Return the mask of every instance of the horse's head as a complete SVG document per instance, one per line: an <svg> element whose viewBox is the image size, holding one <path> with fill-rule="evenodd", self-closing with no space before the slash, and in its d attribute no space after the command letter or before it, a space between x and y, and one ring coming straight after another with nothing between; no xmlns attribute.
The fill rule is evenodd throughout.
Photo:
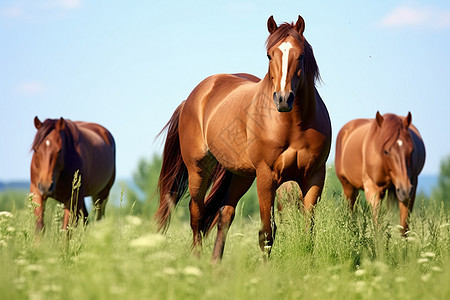
<svg viewBox="0 0 450 300"><path fill-rule="evenodd" d="M63 139L64 137L63 133L66 126L65 120L61 118L58 120L47 120L42 123L36 115L34 122L37 131L36 136L32 147L33 151L32 168L36 177L34 179L41 194L48 196L52 195L59 176L64 167L64 158L63 147L64 143Z"/></svg>
<svg viewBox="0 0 450 300"><path fill-rule="evenodd" d="M378 111L376 117L377 126L381 129L380 134L384 136L386 142L383 143L382 154L385 167L395 187L397 198L401 201L409 200L411 197L414 190L414 186L411 183L409 176L411 164L411 156L414 149L414 145L409 130L412 117L410 111L404 119L392 114L387 114L382 117Z"/></svg>
<svg viewBox="0 0 450 300"><path fill-rule="evenodd" d="M303 19L300 15L295 25L286 23L278 26L271 15L268 20L267 24L270 35L267 40L267 55L269 59L269 68L268 75L273 88L273 99L279 112L288 112L292 109L296 93L298 88L301 83L303 76L301 76L304 65L305 49L305 40L303 36L303 32L305 28L305 24Z"/></svg>

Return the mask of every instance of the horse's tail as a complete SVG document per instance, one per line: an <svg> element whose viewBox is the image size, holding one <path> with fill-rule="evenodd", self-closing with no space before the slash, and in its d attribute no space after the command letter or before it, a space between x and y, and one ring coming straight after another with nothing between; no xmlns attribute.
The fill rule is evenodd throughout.
<svg viewBox="0 0 450 300"><path fill-rule="evenodd" d="M220 209L223 205L223 202L226 195L230 186L231 182L232 173L226 170L222 165L218 163L214 169L211 175L211 182L212 186L205 200L205 207L200 229L206 237L209 233L213 226L217 223Z"/></svg>
<svg viewBox="0 0 450 300"><path fill-rule="evenodd" d="M169 121L161 131L158 136L167 130L167 135L164 147L162 159L162 166L158 182L159 200L159 206L155 216L159 224L158 230L166 230L169 224L171 211L177 204L188 188L188 172L181 155L179 133L178 134L179 122L179 117L185 102L183 101L177 108Z"/></svg>

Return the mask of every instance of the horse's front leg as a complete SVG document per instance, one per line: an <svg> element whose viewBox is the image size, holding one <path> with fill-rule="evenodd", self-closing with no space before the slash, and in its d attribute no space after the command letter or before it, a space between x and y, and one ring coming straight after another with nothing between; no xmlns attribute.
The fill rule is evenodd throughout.
<svg viewBox="0 0 450 300"><path fill-rule="evenodd" d="M372 208L372 212L374 224L376 225L381 205L380 204L381 197L381 193L380 189L377 184L370 180L364 180L364 190L366 198L366 199L370 204Z"/></svg>
<svg viewBox="0 0 450 300"><path fill-rule="evenodd" d="M35 230L37 234L44 230L44 210L47 197L41 195L41 194L38 188L33 184L32 184L30 188L30 192L32 195L32 201L35 203L34 214L36 218L36 226Z"/></svg>
<svg viewBox="0 0 450 300"><path fill-rule="evenodd" d="M414 203L415 199L416 188L417 184L417 180L416 179L414 186L413 191L411 195L411 199L404 201L398 201L400 216L400 226L402 227L400 230L402 236L405 237L407 236L407 232L409 231L409 227L407 221L409 215L413 208Z"/></svg>
<svg viewBox="0 0 450 300"><path fill-rule="evenodd" d="M257 172L257 191L260 209L260 213L262 225L261 231L260 229L259 234L259 242L261 250L269 255L270 255L272 245L275 238L276 226L274 216L274 201L277 187L275 182L273 179L271 170L265 170L262 172Z"/></svg>

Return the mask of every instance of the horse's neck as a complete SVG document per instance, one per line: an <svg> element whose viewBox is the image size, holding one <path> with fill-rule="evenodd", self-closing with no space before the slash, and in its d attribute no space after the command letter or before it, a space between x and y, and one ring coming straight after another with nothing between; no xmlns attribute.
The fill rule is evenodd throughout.
<svg viewBox="0 0 450 300"><path fill-rule="evenodd" d="M66 166L65 168L68 172L72 174L73 177L73 173L81 168L81 159L76 147L75 137L74 137L72 132L68 131L65 138L63 148L64 146L64 153L65 157L64 158Z"/></svg>
<svg viewBox="0 0 450 300"><path fill-rule="evenodd" d="M317 102L316 97L316 90L314 85L305 84L304 86L297 91L296 95L296 99L295 99L293 108L296 112L295 116L299 118L301 122L302 121L308 120L316 115Z"/></svg>
<svg viewBox="0 0 450 300"><path fill-rule="evenodd" d="M366 158L366 162L371 162L376 163L382 157L383 147L384 142L381 140L380 131L377 127L376 121L374 120L367 133L363 142L364 146L364 155L367 159Z"/></svg>

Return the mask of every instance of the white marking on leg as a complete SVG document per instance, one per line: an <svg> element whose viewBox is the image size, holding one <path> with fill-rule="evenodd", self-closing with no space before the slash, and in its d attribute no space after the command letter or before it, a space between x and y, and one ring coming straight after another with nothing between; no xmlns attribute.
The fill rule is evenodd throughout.
<svg viewBox="0 0 450 300"><path fill-rule="evenodd" d="M286 80L288 68L288 66L289 50L293 47L291 43L289 42L284 42L278 47L282 52L282 76L280 82L280 87L283 92L285 91Z"/></svg>
<svg viewBox="0 0 450 300"><path fill-rule="evenodd" d="M50 141L48 140L47 139L45 143L47 147L50 146Z"/></svg>
<svg viewBox="0 0 450 300"><path fill-rule="evenodd" d="M403 141L399 139L397 140L397 144L401 147L403 143Z"/></svg>

